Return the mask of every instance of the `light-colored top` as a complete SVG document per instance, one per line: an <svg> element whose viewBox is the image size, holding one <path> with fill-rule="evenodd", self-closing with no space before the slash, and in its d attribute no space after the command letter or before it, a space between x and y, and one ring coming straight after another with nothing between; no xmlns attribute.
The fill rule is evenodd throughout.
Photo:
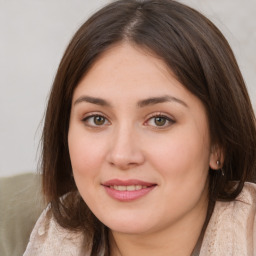
<svg viewBox="0 0 256 256"><path fill-rule="evenodd" d="M235 200L230 202L217 202L205 234L201 249L200 256L256 256L256 184L246 183L243 190ZM73 233L59 226L53 218L49 217L49 211L45 210L37 222L30 238L30 241L24 256L59 256L86 256L90 254L89 252L85 252L82 247L83 241L83 237L81 233Z"/></svg>

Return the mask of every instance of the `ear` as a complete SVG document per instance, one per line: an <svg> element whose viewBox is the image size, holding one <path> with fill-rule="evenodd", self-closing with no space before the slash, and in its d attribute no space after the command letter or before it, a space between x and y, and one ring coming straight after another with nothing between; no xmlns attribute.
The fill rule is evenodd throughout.
<svg viewBox="0 0 256 256"><path fill-rule="evenodd" d="M224 156L223 149L221 147L217 145L213 145L211 148L210 158L209 163L210 168L214 170L218 170L222 168L224 160Z"/></svg>

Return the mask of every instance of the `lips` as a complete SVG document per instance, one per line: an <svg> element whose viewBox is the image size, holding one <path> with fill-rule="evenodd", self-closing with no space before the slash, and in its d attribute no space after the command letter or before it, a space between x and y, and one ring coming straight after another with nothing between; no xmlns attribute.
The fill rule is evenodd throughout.
<svg viewBox="0 0 256 256"><path fill-rule="evenodd" d="M115 186L110 186L110 188L120 191L132 191L139 190L147 188L147 186L137 185L122 186L118 185L113 185Z"/></svg>
<svg viewBox="0 0 256 256"><path fill-rule="evenodd" d="M107 193L110 197L119 201L130 201L135 200L142 197L146 195L156 187L156 184L143 181L139 180L124 180L114 179L106 182L102 184L104 187Z"/></svg>

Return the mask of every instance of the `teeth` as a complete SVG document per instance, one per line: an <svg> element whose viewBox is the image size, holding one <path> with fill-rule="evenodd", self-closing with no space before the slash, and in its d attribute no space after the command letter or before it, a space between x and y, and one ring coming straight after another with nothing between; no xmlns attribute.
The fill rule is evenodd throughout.
<svg viewBox="0 0 256 256"><path fill-rule="evenodd" d="M125 191L126 189L126 187L124 186L116 186L115 184L114 189L121 191Z"/></svg>
<svg viewBox="0 0 256 256"><path fill-rule="evenodd" d="M133 185L129 185L131 186L127 186L126 189L128 191L134 191L135 190L135 186Z"/></svg>
<svg viewBox="0 0 256 256"><path fill-rule="evenodd" d="M137 185L121 186L113 185L115 186L110 186L110 188L120 191L132 191L139 190L147 188L147 186Z"/></svg>

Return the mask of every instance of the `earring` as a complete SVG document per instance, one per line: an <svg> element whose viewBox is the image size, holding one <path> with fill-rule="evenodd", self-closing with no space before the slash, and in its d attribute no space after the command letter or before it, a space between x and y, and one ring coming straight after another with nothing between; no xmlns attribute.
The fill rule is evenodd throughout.
<svg viewBox="0 0 256 256"><path fill-rule="evenodd" d="M224 172L222 168L220 168L220 160L217 160L216 163L218 165L219 169L221 172L222 176L224 176Z"/></svg>

